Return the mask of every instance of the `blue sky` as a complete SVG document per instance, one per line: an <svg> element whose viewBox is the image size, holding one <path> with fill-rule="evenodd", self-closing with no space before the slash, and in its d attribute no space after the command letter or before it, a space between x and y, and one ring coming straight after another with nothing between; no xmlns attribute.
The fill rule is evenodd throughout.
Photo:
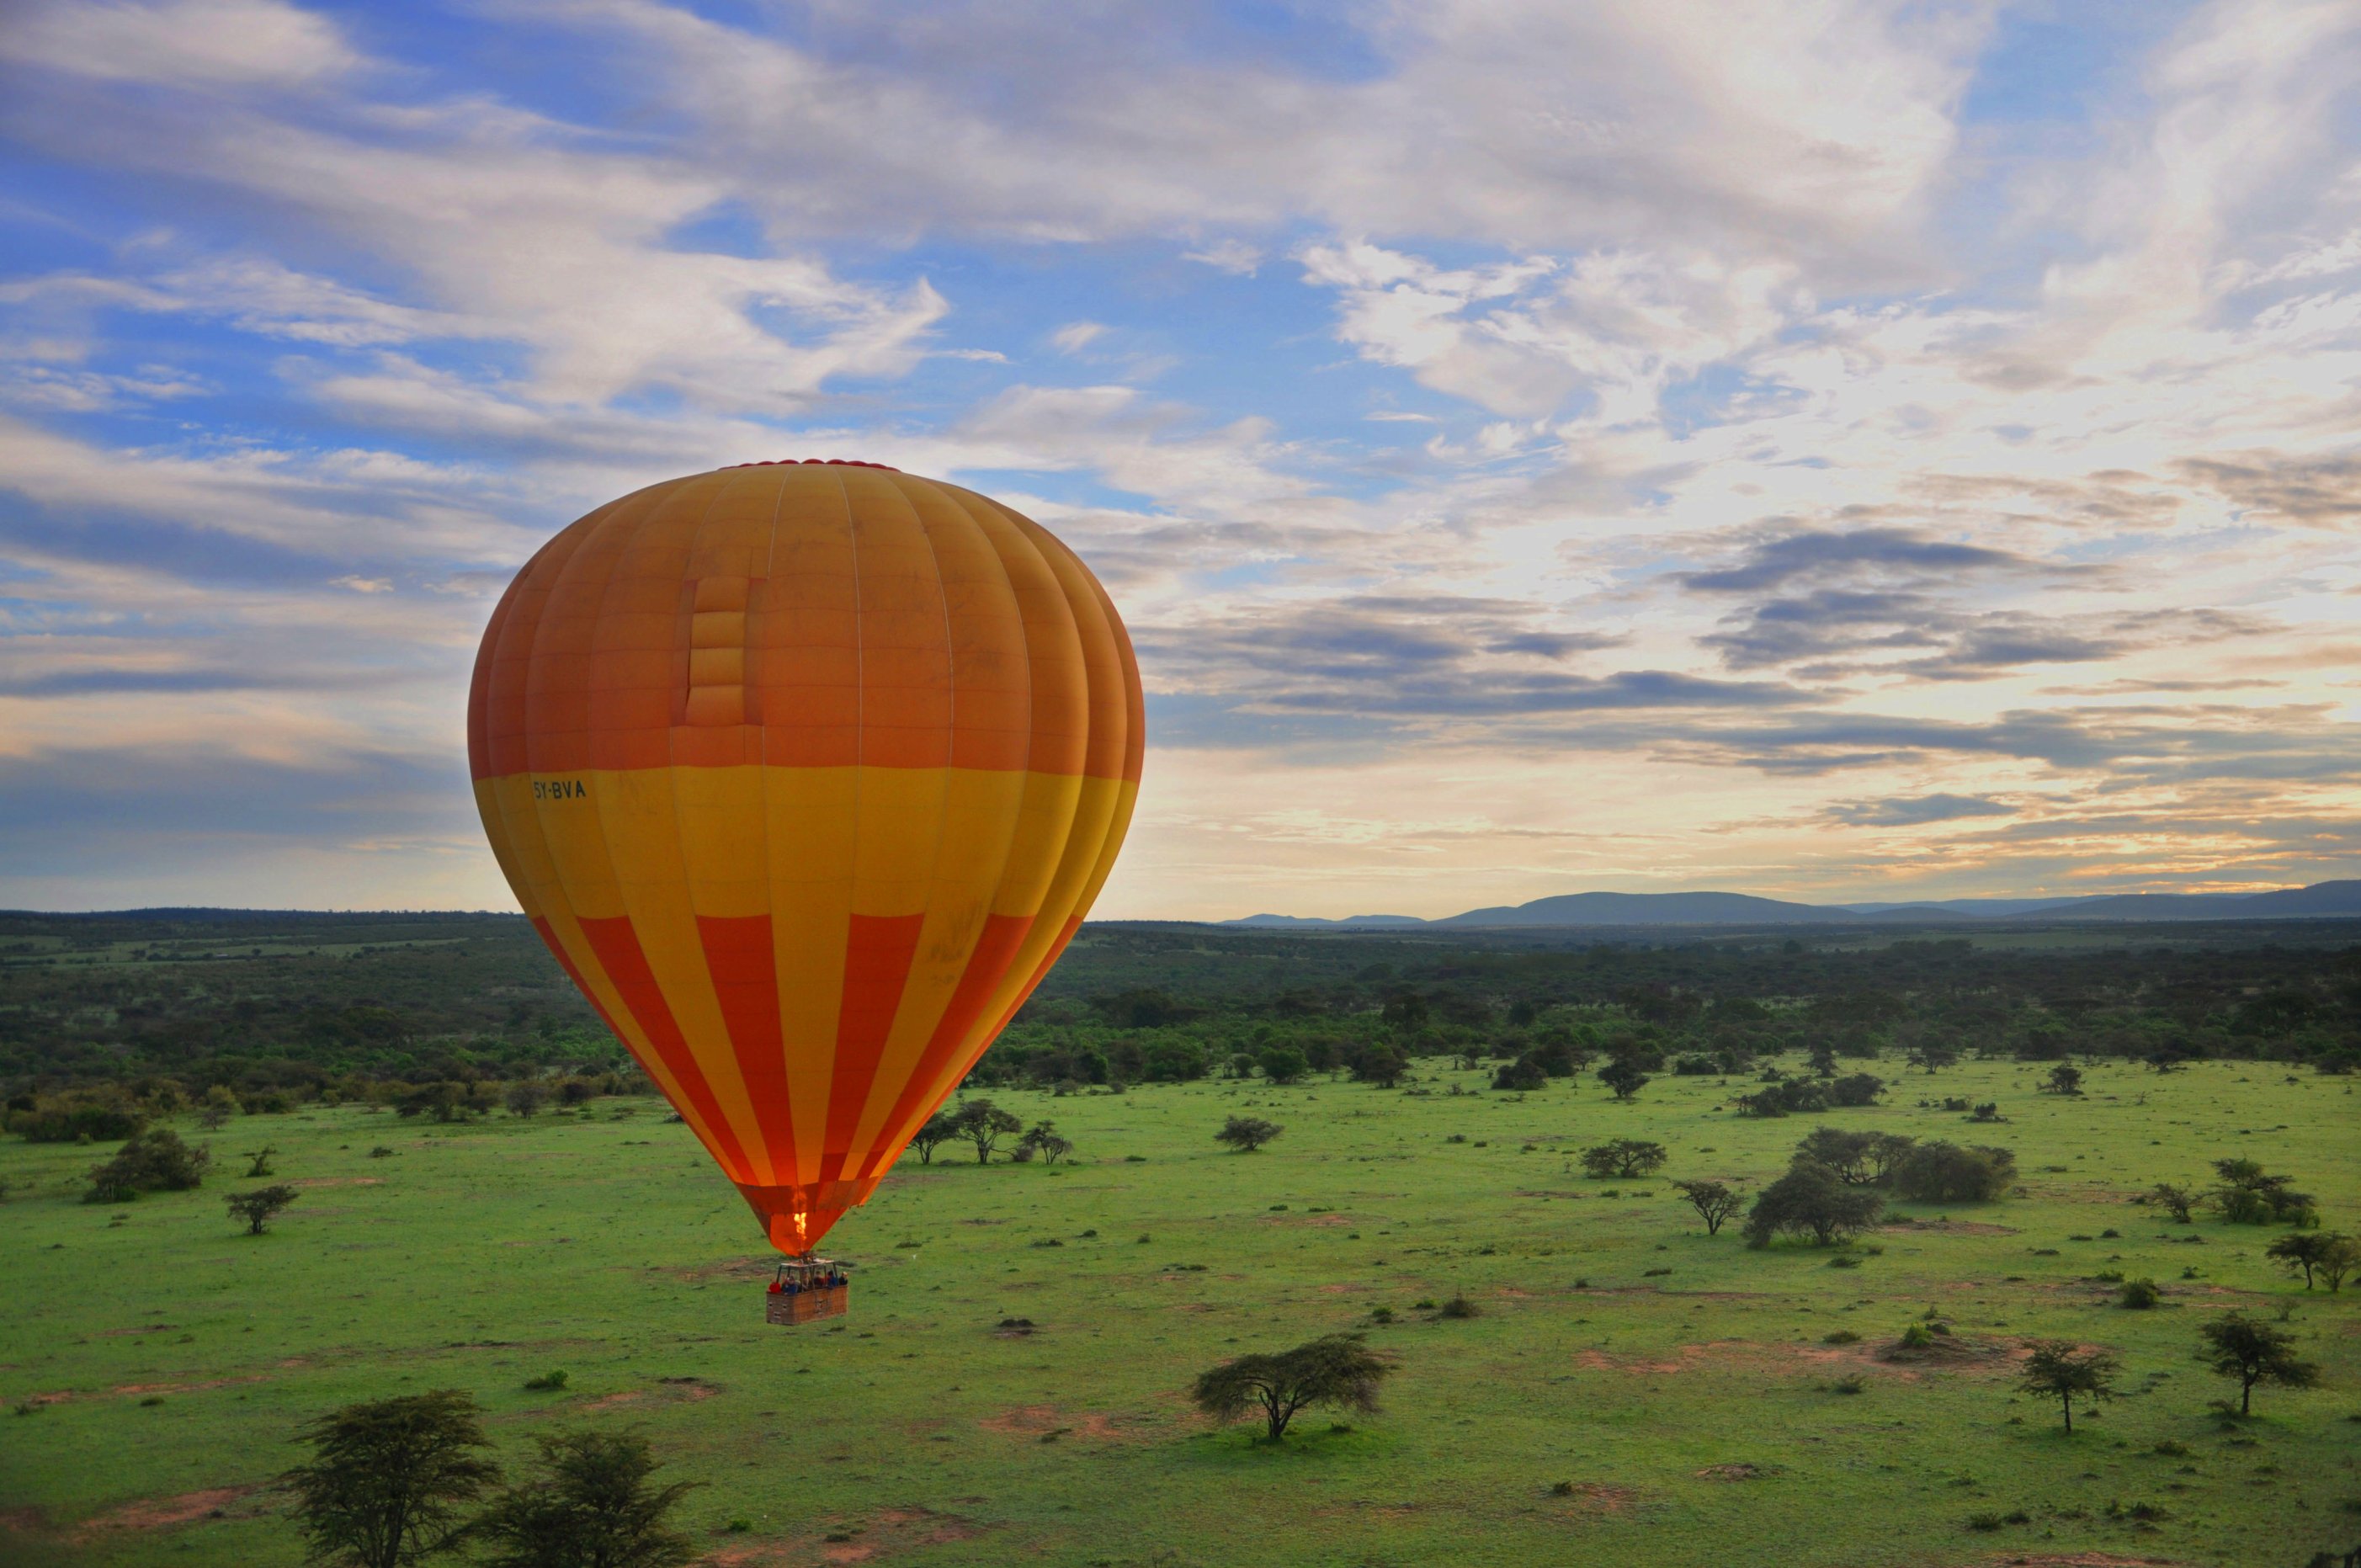
<svg viewBox="0 0 2361 1568"><path fill-rule="evenodd" d="M2355 674L2361 587L2361 8L2337 4L1670 3L688 5L628 0L305 6L275 0L33 0L0 35L0 905L504 906L474 821L460 753L466 673L493 595L544 537L606 498L662 477L755 457L860 456L976 485L1034 514L1085 553L1125 609L1152 696L1148 786L1105 915L1442 913L1574 889L1730 887L1815 899L2256 887L2356 875Z"/></svg>

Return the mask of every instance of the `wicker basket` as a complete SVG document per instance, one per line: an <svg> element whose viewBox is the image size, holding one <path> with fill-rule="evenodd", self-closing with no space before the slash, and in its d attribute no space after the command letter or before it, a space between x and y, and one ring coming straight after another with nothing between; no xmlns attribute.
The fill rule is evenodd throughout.
<svg viewBox="0 0 2361 1568"><path fill-rule="evenodd" d="M844 1316L848 1309L849 1286L806 1288L791 1293L782 1291L767 1295L766 1321L773 1324L796 1325L825 1318Z"/></svg>

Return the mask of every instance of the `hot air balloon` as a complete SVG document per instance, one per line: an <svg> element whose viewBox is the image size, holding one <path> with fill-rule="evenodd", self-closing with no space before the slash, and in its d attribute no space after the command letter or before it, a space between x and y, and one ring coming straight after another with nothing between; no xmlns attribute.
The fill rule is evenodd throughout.
<svg viewBox="0 0 2361 1568"><path fill-rule="evenodd" d="M740 1190L780 1252L803 1260L838 1218L862 1201L1047 973L1104 883L1133 813L1144 745L1141 687L1126 633L1106 593L1073 553L1035 522L976 493L870 463L809 461L741 466L654 484L591 512L556 535L518 573L490 620L475 664L468 743L477 804L501 871L544 941Z"/></svg>

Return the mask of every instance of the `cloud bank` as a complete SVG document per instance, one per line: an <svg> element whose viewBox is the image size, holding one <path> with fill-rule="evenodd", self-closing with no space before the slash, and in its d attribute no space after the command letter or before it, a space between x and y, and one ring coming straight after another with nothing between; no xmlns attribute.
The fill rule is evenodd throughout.
<svg viewBox="0 0 2361 1568"><path fill-rule="evenodd" d="M269 0L30 0L0 32L0 131L21 174L0 220L0 904L72 907L193 902L501 906L457 763L466 668L492 598L541 538L604 499L664 477L752 457L862 456L976 485L1039 517L1101 570L1136 632L1156 729L1139 827L1104 913L1447 911L1585 887L1730 887L1812 898L2246 887L2357 874L2354 613L2361 599L2361 16L2336 0L2234 0L2125 8L1870 1L1104 7L955 3L888 13L818 0L746 14L637 0L349 13Z"/></svg>

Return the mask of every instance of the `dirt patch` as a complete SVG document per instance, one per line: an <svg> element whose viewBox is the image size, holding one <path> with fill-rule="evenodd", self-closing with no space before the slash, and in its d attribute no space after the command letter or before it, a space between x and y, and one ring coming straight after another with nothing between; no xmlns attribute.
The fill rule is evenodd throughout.
<svg viewBox="0 0 2361 1568"><path fill-rule="evenodd" d="M722 1391L720 1386L693 1376L662 1378L652 1387L627 1390L594 1398L580 1407L586 1410L598 1410L654 1403L690 1402L709 1398Z"/></svg>
<svg viewBox="0 0 2361 1568"><path fill-rule="evenodd" d="M1627 1514L1637 1505L1639 1495L1635 1488L1596 1483L1574 1484L1567 1491L1552 1491L1553 1499L1564 1499L1571 1503L1579 1513L1589 1516Z"/></svg>
<svg viewBox="0 0 2361 1568"><path fill-rule="evenodd" d="M1694 1473L1698 1478L1725 1481L1741 1481L1763 1478L1772 1473L1766 1467L1745 1462L1738 1462L1709 1465Z"/></svg>
<svg viewBox="0 0 2361 1568"><path fill-rule="evenodd" d="M2019 1568L2180 1568L2175 1561L2147 1557L2130 1557L2103 1552L2086 1552L2070 1554L2003 1554L1981 1560L1984 1563Z"/></svg>
<svg viewBox="0 0 2361 1568"><path fill-rule="evenodd" d="M82 1538L108 1531L149 1531L188 1524L223 1511L258 1488L247 1486L207 1489L169 1497L144 1499L130 1503L86 1521L76 1533Z"/></svg>
<svg viewBox="0 0 2361 1568"><path fill-rule="evenodd" d="M775 1273L776 1256L749 1255L717 1261L672 1273L672 1277L682 1282L695 1283L717 1280L768 1280Z"/></svg>
<svg viewBox="0 0 2361 1568"><path fill-rule="evenodd" d="M1323 1214L1285 1215L1266 1215L1263 1223L1277 1226L1344 1227L1361 1223L1346 1215L1332 1212Z"/></svg>
<svg viewBox="0 0 2361 1568"><path fill-rule="evenodd" d="M1772 1343L1737 1339L1680 1345L1665 1355L1617 1355L1596 1349L1577 1352L1574 1364L1584 1370L1620 1372L1628 1376L1676 1376L1724 1366L1770 1374L1825 1373L1838 1367L1908 1380L1918 1378L1920 1372L1880 1360L1877 1347L1864 1343L1841 1346ZM2004 1368L2012 1364L2004 1356L1999 1364Z"/></svg>
<svg viewBox="0 0 2361 1568"><path fill-rule="evenodd" d="M97 1332L93 1337L118 1337L177 1330L181 1325L165 1323L157 1323L138 1326Z"/></svg>
<svg viewBox="0 0 2361 1568"><path fill-rule="evenodd" d="M1041 1441L1078 1438L1104 1441L1137 1440L1139 1435L1118 1426L1111 1417L1096 1412L1066 1413L1050 1405L1013 1407L997 1416L983 1419L978 1424L984 1430Z"/></svg>
<svg viewBox="0 0 2361 1568"><path fill-rule="evenodd" d="M46 1530L46 1512L38 1507L20 1507L0 1510L0 1531L21 1533L36 1533Z"/></svg>
<svg viewBox="0 0 2361 1568"><path fill-rule="evenodd" d="M108 1395L119 1397L176 1394L210 1390L222 1387L270 1381L268 1376L254 1376L185 1383L131 1384L114 1387L107 1391Z"/></svg>
<svg viewBox="0 0 2361 1568"><path fill-rule="evenodd" d="M1941 1220L1923 1223L1906 1221L1875 1227L1880 1233L1944 1235L2013 1235L2021 1234L2017 1227L1995 1223Z"/></svg>
<svg viewBox="0 0 2361 1568"><path fill-rule="evenodd" d="M866 1520L828 1520L826 1534L846 1539L825 1539L800 1551L774 1546L719 1552L698 1561L708 1568L748 1568L756 1563L809 1562L813 1552L827 1563L861 1563L913 1549L964 1542L982 1536L983 1528L964 1518L917 1507L883 1509Z"/></svg>

